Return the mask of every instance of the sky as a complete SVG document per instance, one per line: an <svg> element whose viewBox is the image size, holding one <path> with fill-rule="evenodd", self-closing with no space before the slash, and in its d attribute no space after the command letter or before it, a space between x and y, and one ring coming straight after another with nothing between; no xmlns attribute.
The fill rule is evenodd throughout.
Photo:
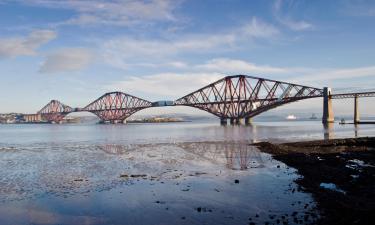
<svg viewBox="0 0 375 225"><path fill-rule="evenodd" d="M243 74L296 83L319 88L329 86L337 93L343 92L375 90L375 1L355 0L330 1L322 0L184 0L102 0L0 0L0 112L35 113L52 99L57 99L72 107L84 107L104 93L112 91L122 91L151 101L164 100L174 100L185 95L227 75ZM288 105L291 110L321 110L321 98ZM374 98L360 100L361 113L375 115ZM344 113L352 113L352 101L343 100L334 107Z"/></svg>

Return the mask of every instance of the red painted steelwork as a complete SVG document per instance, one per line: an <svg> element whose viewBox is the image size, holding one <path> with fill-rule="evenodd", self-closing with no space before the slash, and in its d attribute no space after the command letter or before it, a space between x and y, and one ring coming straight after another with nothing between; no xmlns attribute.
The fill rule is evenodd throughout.
<svg viewBox="0 0 375 225"><path fill-rule="evenodd" d="M82 109L82 111L87 111L91 112L95 114L103 121L118 122L122 122L127 118L134 113L138 111L152 106L152 103L148 101L125 93L119 92L111 92L105 94Z"/></svg>
<svg viewBox="0 0 375 225"><path fill-rule="evenodd" d="M42 116L42 120L46 120L46 121L58 123L68 114L74 111L74 109L66 105L65 105L57 100L51 100L48 104L41 109L37 114L41 114Z"/></svg>
<svg viewBox="0 0 375 225"><path fill-rule="evenodd" d="M181 105L194 107L206 111L224 119L230 118L231 119L250 118L273 108L292 102L304 99L319 97L323 97L323 90L316 88L284 82L244 75L235 75L226 77L204 87L175 101L170 104L165 104L170 101L163 101L164 104L155 103L121 92L111 92L105 94L83 108L72 108L63 104L57 100L53 100L37 113L41 114L43 119L52 122L60 122L68 113L82 111L87 111L96 114L102 121L106 121L114 123L123 121L131 115L140 110L150 107L167 106L172 105L176 106Z"/></svg>
<svg viewBox="0 0 375 225"><path fill-rule="evenodd" d="M261 78L243 75L235 75L226 77L187 95L175 101L175 105L181 105L195 107L213 114L221 118L229 118L233 119L246 118L250 118L275 107L292 102L304 99L319 97L322 97L322 89L305 86Z"/></svg>

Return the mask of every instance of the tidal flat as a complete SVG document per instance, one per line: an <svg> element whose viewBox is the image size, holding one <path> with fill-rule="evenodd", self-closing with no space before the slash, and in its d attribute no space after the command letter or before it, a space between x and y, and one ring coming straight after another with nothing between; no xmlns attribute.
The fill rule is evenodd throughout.
<svg viewBox="0 0 375 225"><path fill-rule="evenodd" d="M315 224L322 220L322 206L314 193L308 190L298 182L305 177L298 168L278 158L272 153L251 144L266 141L272 143L289 142L299 140L321 139L326 136L349 137L356 135L366 135L374 133L374 128L367 126L354 129L350 126L338 126L326 131L321 125L311 121L300 122L274 123L263 122L259 125L247 126L220 126L216 123L139 124L113 125L82 124L74 125L33 124L27 125L0 125L0 225L25 224ZM330 182L323 182L323 187L334 188ZM336 188L346 190L336 182Z"/></svg>
<svg viewBox="0 0 375 225"><path fill-rule="evenodd" d="M246 143L232 142L188 142L172 144L99 145L92 146L72 144L52 145L37 144L30 146L0 148L1 157L0 220L0 224L157 224L275 224L280 223L297 224L302 222L312 224L319 216L311 195L301 191L293 181L298 178L295 170L271 158L269 154L260 152L257 148Z"/></svg>

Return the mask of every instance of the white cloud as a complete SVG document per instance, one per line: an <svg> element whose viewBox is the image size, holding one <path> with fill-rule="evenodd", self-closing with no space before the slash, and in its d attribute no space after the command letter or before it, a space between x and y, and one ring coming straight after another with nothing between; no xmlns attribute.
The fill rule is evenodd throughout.
<svg viewBox="0 0 375 225"><path fill-rule="evenodd" d="M347 0L342 3L343 5L342 9L341 11L346 14L352 16L371 17L375 16L375 2L371 0L364 0L360 1L356 0Z"/></svg>
<svg viewBox="0 0 375 225"><path fill-rule="evenodd" d="M166 64L171 56L182 56L186 54L199 54L217 52L224 52L233 50L241 47L241 44L246 44L247 48L256 41L260 39L265 40L270 40L275 38L279 32L275 27L270 24L265 23L254 17L250 22L238 28L224 32L219 32L215 34L187 34L178 38L164 39L139 39L127 37L120 37L109 40L104 43L101 48L104 53L103 58L110 64L116 67L126 69L132 66L137 66L155 64Z"/></svg>
<svg viewBox="0 0 375 225"><path fill-rule="evenodd" d="M334 69L325 69L315 70L315 72L310 73L306 73L300 77L297 77L293 79L294 81L299 82L303 82L307 81L311 82L316 81L324 82L331 81L335 80L335 81L339 80L350 79L366 77L373 76L375 75L375 66L369 66L367 67L352 68Z"/></svg>
<svg viewBox="0 0 375 225"><path fill-rule="evenodd" d="M299 21L292 19L289 13L290 12L284 12L285 11L283 6L285 5L282 0L276 0L273 6L274 15L277 20L282 24L287 27L293 30L299 31L300 30L305 30L313 28L312 24L303 20L299 20ZM293 5L293 2L289 1L289 5ZM289 7L287 7L287 10L289 11Z"/></svg>
<svg viewBox="0 0 375 225"><path fill-rule="evenodd" d="M243 30L240 30L239 34L245 36L245 37L262 38L270 38L279 33L278 29L276 28L272 25L264 22L260 20L255 17L254 16L250 22L250 23L244 25L242 29Z"/></svg>
<svg viewBox="0 0 375 225"><path fill-rule="evenodd" d="M68 72L75 71L83 69L92 61L93 55L91 51L87 49L81 48L65 48L52 53L46 56L45 60L42 64L40 70L41 73L47 73Z"/></svg>
<svg viewBox="0 0 375 225"><path fill-rule="evenodd" d="M0 39L0 58L10 58L18 56L23 56L34 55L36 54L36 50L46 43L52 40L57 36L56 32L49 30L33 30L28 36L24 37L16 37Z"/></svg>
<svg viewBox="0 0 375 225"><path fill-rule="evenodd" d="M218 59L213 59L203 64L195 66L196 69L202 70L219 72L226 73L240 73L244 74L255 73L271 74L280 73L285 73L290 72L291 69L287 68L274 67L261 65L258 65L241 60L230 59L226 58L216 58Z"/></svg>
<svg viewBox="0 0 375 225"><path fill-rule="evenodd" d="M109 91L113 91L116 90L125 92L130 94L135 93L142 93L148 96L155 96L155 95L168 97L175 98L181 97L187 94L211 83L223 77L223 74L213 73L161 73L157 74L139 77L140 76L131 76L122 81L116 82L106 86L105 89Z"/></svg>
<svg viewBox="0 0 375 225"><path fill-rule="evenodd" d="M234 35L229 34L227 35L209 35L205 36L203 35L186 37L173 40L163 40L137 39L126 37L112 39L104 43L103 50L107 59L112 62L118 60L122 60L124 65L129 64L131 59L147 61L156 60L166 56L203 51L208 51L220 46L228 46L235 41Z"/></svg>
<svg viewBox="0 0 375 225"><path fill-rule="evenodd" d="M35 6L52 8L67 9L77 12L77 15L61 24L90 25L112 25L125 26L144 22L165 21L174 21L175 17L173 13L176 7L180 4L181 0L151 0L147 1L129 0L114 0L110 1L88 0L61 0L57 1L53 0L30 0L26 1L19 1L24 4L30 4Z"/></svg>

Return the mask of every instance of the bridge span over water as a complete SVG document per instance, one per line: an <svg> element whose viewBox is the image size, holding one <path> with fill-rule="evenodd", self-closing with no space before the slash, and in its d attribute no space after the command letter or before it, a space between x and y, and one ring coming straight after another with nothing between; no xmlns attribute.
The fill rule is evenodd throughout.
<svg viewBox="0 0 375 225"><path fill-rule="evenodd" d="M359 122L358 103L358 97L375 97L375 92L353 93L332 94L330 88L317 88L285 82L245 75L234 75L225 77L219 80L174 101L161 101L153 102L122 92L114 92L106 93L83 108L73 108L64 104L57 100L52 100L39 111L35 114L25 115L25 120L29 122L34 122L38 120L46 121L54 123L60 123L67 114L74 112L90 112L98 116L102 122L118 123L122 123L131 115L141 110L152 107L175 106L188 106L200 109L212 114L220 118L221 124L227 124L228 119L232 125L233 124L244 122L248 125L253 117L271 109L293 102L312 98L323 97L323 123L333 122L332 99L347 98L355 98L355 121Z"/></svg>

